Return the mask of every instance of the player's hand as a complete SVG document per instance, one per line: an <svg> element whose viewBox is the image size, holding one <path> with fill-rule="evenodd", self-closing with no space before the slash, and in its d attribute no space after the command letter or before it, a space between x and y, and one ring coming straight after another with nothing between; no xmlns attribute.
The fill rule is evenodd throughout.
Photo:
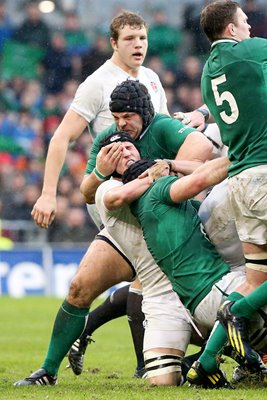
<svg viewBox="0 0 267 400"><path fill-rule="evenodd" d="M96 159L96 167L99 172L105 177L110 175L114 172L121 157L123 149L121 142L115 142L103 147L102 148L99 152Z"/></svg>
<svg viewBox="0 0 267 400"><path fill-rule="evenodd" d="M154 182L163 176L169 175L170 171L170 167L168 163L164 160L158 160L153 166L149 168L145 171L138 177L141 179L147 177L148 177L150 182Z"/></svg>
<svg viewBox="0 0 267 400"><path fill-rule="evenodd" d="M33 208L31 213L32 217L36 224L42 228L43 228L47 229L50 224L54 221L56 213L56 197L42 194L36 202Z"/></svg>
<svg viewBox="0 0 267 400"><path fill-rule="evenodd" d="M203 131L205 128L205 119L202 113L198 111L195 110L195 111L185 113L181 112L177 112L173 114L173 117L176 119L180 120L182 123L191 127L193 127L200 131Z"/></svg>

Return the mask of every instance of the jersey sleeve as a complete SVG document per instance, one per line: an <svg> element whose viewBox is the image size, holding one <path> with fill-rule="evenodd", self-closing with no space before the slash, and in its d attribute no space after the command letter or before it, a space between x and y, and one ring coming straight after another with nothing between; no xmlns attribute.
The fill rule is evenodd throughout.
<svg viewBox="0 0 267 400"><path fill-rule="evenodd" d="M155 138L159 143L161 142L163 146L171 152L175 152L175 156L187 137L190 133L195 131L195 129L187 126L175 118L169 117L167 120L163 119L158 123L158 129L153 132L153 136L155 133Z"/></svg>
<svg viewBox="0 0 267 400"><path fill-rule="evenodd" d="M179 179L180 178L167 176L163 177L158 180L153 189L153 196L156 196L157 200L158 198L161 203L169 204L167 205L172 205L177 204L172 201L170 194L170 189L172 185L175 181Z"/></svg>
<svg viewBox="0 0 267 400"><path fill-rule="evenodd" d="M109 179L109 180L102 183L97 189L95 196L95 200L96 206L99 212L101 219L105 226L107 221L108 217L115 217L119 215L120 215L121 210L119 209L113 210L111 211L106 208L104 202L104 197L107 192L112 189L124 185L120 181L112 179Z"/></svg>
<svg viewBox="0 0 267 400"><path fill-rule="evenodd" d="M95 119L96 116L101 108L103 101L104 103L103 96L103 83L98 80L92 78L90 75L85 81L80 84L77 90L74 98L70 106L70 108L85 119L88 123Z"/></svg>
<svg viewBox="0 0 267 400"><path fill-rule="evenodd" d="M159 113L169 115L169 113L167 105L167 100L164 88L163 87L158 75L155 73L154 72L156 83L157 81L157 86L159 90L160 96L160 104Z"/></svg>

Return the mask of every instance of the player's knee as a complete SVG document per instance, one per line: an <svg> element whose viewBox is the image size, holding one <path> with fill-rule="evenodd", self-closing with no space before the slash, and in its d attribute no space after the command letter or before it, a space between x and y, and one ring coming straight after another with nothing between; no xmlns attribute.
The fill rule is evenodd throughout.
<svg viewBox="0 0 267 400"><path fill-rule="evenodd" d="M246 263L246 267L259 273L267 273L267 252L261 252L259 253L254 253L246 254L245 257Z"/></svg>
<svg viewBox="0 0 267 400"><path fill-rule="evenodd" d="M172 386L176 386L180 385L181 381L181 363L182 357L178 355L173 354L169 354L159 353L152 351L146 351L144 354L145 363L145 367L147 372L147 378L150 384L159 386L164 385Z"/></svg>

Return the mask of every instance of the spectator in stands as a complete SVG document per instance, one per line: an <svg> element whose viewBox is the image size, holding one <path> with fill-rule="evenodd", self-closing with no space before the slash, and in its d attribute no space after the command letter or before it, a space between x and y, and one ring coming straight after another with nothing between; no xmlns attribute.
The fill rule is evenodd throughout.
<svg viewBox="0 0 267 400"><path fill-rule="evenodd" d="M49 93L58 93L63 90L64 85L67 80L71 78L72 74L72 68L71 57L67 50L65 38L59 31L53 34L51 42L46 51L42 64L44 68L43 78L45 90Z"/></svg>
<svg viewBox="0 0 267 400"><path fill-rule="evenodd" d="M197 85L200 87L201 76L202 72L203 66L200 60L197 56L193 55L187 55L183 60L181 64L181 67L177 69L177 73L176 78L177 84L183 84L185 83L191 85Z"/></svg>
<svg viewBox="0 0 267 400"><path fill-rule="evenodd" d="M81 80L83 81L104 63L108 59L110 58L112 53L107 34L101 30L96 30L96 36L94 42L88 52L82 55L81 62L82 62L81 71Z"/></svg>
<svg viewBox="0 0 267 400"><path fill-rule="evenodd" d="M209 0L203 0L199 2L189 3L185 6L183 18L184 22L183 27L184 31L188 33L190 38L190 53L199 56L206 58L209 53L210 49L210 44L205 35L202 31L200 27L200 13L203 7L211 1Z"/></svg>
<svg viewBox="0 0 267 400"><path fill-rule="evenodd" d="M178 50L181 39L180 32L177 28L173 26L169 23L165 7L161 6L157 6L152 12L152 16L153 20L150 25L149 34L149 42L148 57L158 55L162 61L165 66L169 68L175 67L178 61Z"/></svg>
<svg viewBox="0 0 267 400"><path fill-rule="evenodd" d="M2 52L5 42L12 36L14 27L13 28L13 23L10 17L7 12L6 1L4 0L0 0L0 54L1 56Z"/></svg>
<svg viewBox="0 0 267 400"><path fill-rule="evenodd" d="M90 46L89 40L85 33L83 29L81 29L81 24L77 14L74 10L65 12L64 26L63 29L63 35L66 42L66 46L67 50L70 55L81 55L85 54L88 50Z"/></svg>
<svg viewBox="0 0 267 400"><path fill-rule="evenodd" d="M41 48L46 48L50 41L50 27L42 20L42 16L39 7L38 2L34 1L29 1L26 6L26 16L24 20L21 25L16 28L13 36L13 40Z"/></svg>
<svg viewBox="0 0 267 400"><path fill-rule="evenodd" d="M259 37L267 38L267 19L266 14L263 9L260 8L256 0L244 0L243 2L244 4L242 8L245 14L247 15L248 19L248 23L250 24L251 28L250 34L252 38L256 36Z"/></svg>

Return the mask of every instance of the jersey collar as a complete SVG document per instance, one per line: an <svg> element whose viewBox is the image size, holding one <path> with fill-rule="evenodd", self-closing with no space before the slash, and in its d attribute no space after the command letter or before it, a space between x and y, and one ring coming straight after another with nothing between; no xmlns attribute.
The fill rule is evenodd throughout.
<svg viewBox="0 0 267 400"><path fill-rule="evenodd" d="M222 43L240 43L236 40L232 39L222 39L224 38L214 41L211 45L211 49L212 48L217 44Z"/></svg>
<svg viewBox="0 0 267 400"><path fill-rule="evenodd" d="M146 134L148 130L156 115L156 112L152 119L150 123L147 127L144 132L142 132L138 138L138 140L142 139L145 134Z"/></svg>

